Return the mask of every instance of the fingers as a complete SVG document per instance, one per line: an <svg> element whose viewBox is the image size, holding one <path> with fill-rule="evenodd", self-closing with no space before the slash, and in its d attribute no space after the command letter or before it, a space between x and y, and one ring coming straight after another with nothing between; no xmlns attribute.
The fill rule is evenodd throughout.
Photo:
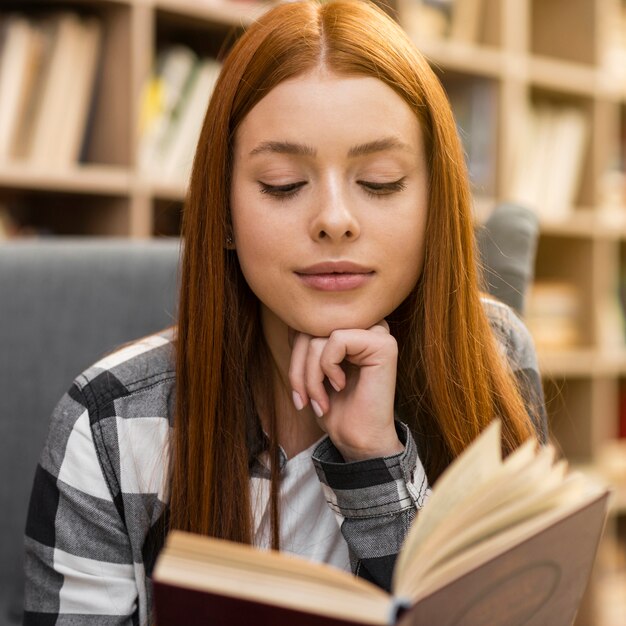
<svg viewBox="0 0 626 626"><path fill-rule="evenodd" d="M330 410L330 401L324 385L325 373L321 366L321 358L325 348L329 340L320 338L312 338L309 343L305 366L304 379L307 393L311 401L311 405L318 417L321 417Z"/></svg>
<svg viewBox="0 0 626 626"><path fill-rule="evenodd" d="M330 400L323 381L327 378L334 389L340 391L345 385L345 375L339 364L343 361L345 354L341 349L330 352L324 357L330 338L316 338L300 332L294 339L289 370L289 379L292 389L293 401L297 410L301 410L310 402L313 409L319 418L330 410Z"/></svg>
<svg viewBox="0 0 626 626"><path fill-rule="evenodd" d="M325 385L326 378L335 391L339 393L346 388L347 378L342 363L347 362L360 368L369 366L374 367L382 365L391 358L395 357L397 348L395 341L389 334L389 327L386 320L382 320L367 330L354 329L333 331L328 338L313 337L304 333L295 333L289 337L292 350L289 371L289 380L292 388L293 400L296 410L301 410L310 402L317 416L321 417L330 410L331 399Z"/></svg>
<svg viewBox="0 0 626 626"><path fill-rule="evenodd" d="M305 378L306 363L309 344L312 337L304 333L296 333L290 337L290 343L292 350L288 376L292 390L293 400L295 406L297 410L301 410L309 403L309 398L306 391Z"/></svg>

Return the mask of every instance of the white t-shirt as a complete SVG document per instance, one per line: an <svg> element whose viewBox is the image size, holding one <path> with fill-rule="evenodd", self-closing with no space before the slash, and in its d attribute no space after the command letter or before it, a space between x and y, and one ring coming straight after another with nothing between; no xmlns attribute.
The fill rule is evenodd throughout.
<svg viewBox="0 0 626 626"><path fill-rule="evenodd" d="M281 549L314 561L326 563L346 571L351 571L347 544L340 531L341 520L337 518L328 505L322 487L311 458L313 451L323 438L285 462L281 472L280 499L280 543ZM270 481L264 478L251 477L250 481L251 499L255 527L254 544L265 549L271 547ZM268 467L266 452L260 458L262 464Z"/></svg>

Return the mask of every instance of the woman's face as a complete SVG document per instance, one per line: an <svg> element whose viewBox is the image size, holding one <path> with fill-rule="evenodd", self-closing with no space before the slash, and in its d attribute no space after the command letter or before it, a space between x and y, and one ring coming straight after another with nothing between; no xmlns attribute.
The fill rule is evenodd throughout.
<svg viewBox="0 0 626 626"><path fill-rule="evenodd" d="M381 81L367 77L345 77L318 70L279 84L250 111L238 129L235 138L231 204L234 240L240 265L249 286L261 302L264 322L280 320L295 330L322 337L339 328L368 328L390 314L409 294L421 274L428 200L428 177L421 129L417 119L403 99Z"/></svg>

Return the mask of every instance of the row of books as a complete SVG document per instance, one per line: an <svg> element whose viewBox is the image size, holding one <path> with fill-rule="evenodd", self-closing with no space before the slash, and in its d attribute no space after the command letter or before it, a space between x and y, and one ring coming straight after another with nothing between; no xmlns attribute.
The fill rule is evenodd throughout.
<svg viewBox="0 0 626 626"><path fill-rule="evenodd" d="M508 196L510 200L531 207L544 221L559 221L565 219L571 214L579 192L585 158L588 150L590 129L588 117L583 109L576 105L564 105L542 102L537 104L529 104L517 124L515 142L516 151L510 172Z"/></svg>
<svg viewBox="0 0 626 626"><path fill-rule="evenodd" d="M159 53L155 67L144 87L139 127L139 148L138 159L140 171L150 177L173 182L186 181L189 175L202 124L209 100L221 68L220 62L212 58L201 58L191 49L182 45L173 45L164 49Z"/></svg>
<svg viewBox="0 0 626 626"><path fill-rule="evenodd" d="M555 279L537 278L530 287L524 318L538 349L547 351L572 349L583 344L584 312L584 294L582 288L571 281ZM616 289L608 294L599 305L602 317L598 329L598 344L609 351L626 347L626 264L622 264ZM626 395L625 397L622 428L623 432L622 436L626 438Z"/></svg>
<svg viewBox="0 0 626 626"><path fill-rule="evenodd" d="M447 38L468 43L478 43L481 38L481 26L485 4L484 0L401 0L400 11L403 26L418 44L423 39Z"/></svg>
<svg viewBox="0 0 626 626"><path fill-rule="evenodd" d="M96 17L82 17L72 12L62 11L37 18L14 13L3 20L0 32L0 152L0 161L21 161L49 168L67 167L81 160L99 63L102 37L102 24Z"/></svg>
<svg viewBox="0 0 626 626"><path fill-rule="evenodd" d="M476 196L493 197L496 193L496 173L498 101L496 87L491 81L477 79L473 77L449 79L443 76L444 86L455 116L458 132L463 145L472 190Z"/></svg>
<svg viewBox="0 0 626 626"><path fill-rule="evenodd" d="M582 343L582 324L581 320L583 301L583 295L580 288L573 283L562 280L537 279L530 287L524 319L527 326L539 351L565 350L574 348Z"/></svg>

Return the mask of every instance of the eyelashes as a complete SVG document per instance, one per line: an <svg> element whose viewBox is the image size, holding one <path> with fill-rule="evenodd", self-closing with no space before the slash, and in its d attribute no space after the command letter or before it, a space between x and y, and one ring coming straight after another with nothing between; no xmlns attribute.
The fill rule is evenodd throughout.
<svg viewBox="0 0 626 626"><path fill-rule="evenodd" d="M386 183L380 183L376 182L359 180L357 182L369 197L378 198L384 197L403 190L406 188L405 176L398 180ZM281 185L271 185L258 181L261 193L271 196L276 199L285 200L295 197L303 186L307 185L306 181L302 181Z"/></svg>
<svg viewBox="0 0 626 626"><path fill-rule="evenodd" d="M378 197L387 195L404 190L406 188L405 177L403 177L399 180L387 183L381 183L362 181L357 181L370 196L374 197Z"/></svg>
<svg viewBox="0 0 626 626"><path fill-rule="evenodd" d="M271 185L258 181L260 186L261 193L269 195L279 199L287 199L296 195L301 188L307 183L305 181L281 185Z"/></svg>

